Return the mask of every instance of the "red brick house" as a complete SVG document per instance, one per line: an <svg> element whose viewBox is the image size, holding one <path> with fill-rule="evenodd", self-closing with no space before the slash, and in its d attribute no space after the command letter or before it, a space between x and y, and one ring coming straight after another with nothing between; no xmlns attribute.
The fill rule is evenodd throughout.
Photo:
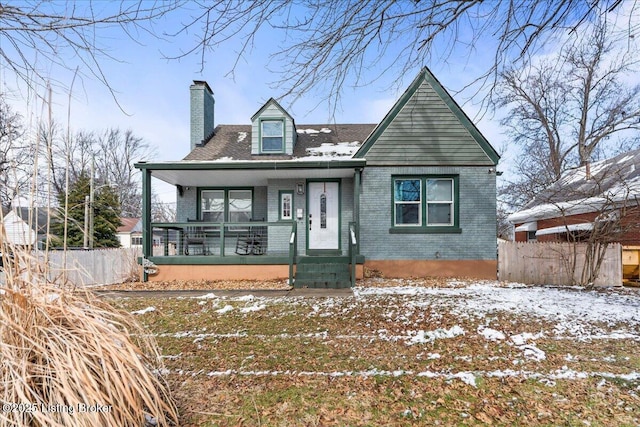
<svg viewBox="0 0 640 427"><path fill-rule="evenodd" d="M589 237L594 229L600 229L608 224L611 228L611 237L624 245L640 246L640 150L619 154L618 156L567 171L562 178L540 193L521 210L509 216L509 220L515 227L515 240L519 242L536 241L542 242L553 241L581 241Z"/></svg>

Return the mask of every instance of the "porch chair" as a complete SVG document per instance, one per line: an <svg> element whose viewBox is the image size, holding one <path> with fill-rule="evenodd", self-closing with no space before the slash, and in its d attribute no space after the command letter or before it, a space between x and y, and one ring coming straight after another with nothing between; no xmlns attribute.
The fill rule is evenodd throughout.
<svg viewBox="0 0 640 427"><path fill-rule="evenodd" d="M183 241L184 255L207 255L206 236L203 227L194 225L185 228ZM187 222L198 222L198 220L193 220L187 219ZM189 250L192 245L194 247L194 251Z"/></svg>
<svg viewBox="0 0 640 427"><path fill-rule="evenodd" d="M235 253L239 255L262 255L266 253L267 247L267 226L249 226L246 232L238 235L236 245ZM258 221L262 223L263 219L258 220L250 220L253 221Z"/></svg>

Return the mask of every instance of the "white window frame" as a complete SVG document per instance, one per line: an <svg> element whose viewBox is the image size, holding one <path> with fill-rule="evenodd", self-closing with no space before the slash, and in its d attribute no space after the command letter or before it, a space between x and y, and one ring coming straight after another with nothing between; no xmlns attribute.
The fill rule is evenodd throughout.
<svg viewBox="0 0 640 427"><path fill-rule="evenodd" d="M431 227L454 226L455 204L455 182L453 178L432 178L426 177L425 182L426 198L425 196L426 220L426 226ZM429 181L451 181L451 189L450 200L447 201L429 200L429 193L428 195L429 184L428 186ZM450 209L449 214L450 219L448 223L431 223L429 219L429 205L437 205L435 204L444 205L449 205Z"/></svg>
<svg viewBox="0 0 640 427"><path fill-rule="evenodd" d="M283 153L285 150L285 121L282 119L260 119L260 146L261 152L268 153ZM264 124L266 123L279 123L281 127L281 131L279 135L271 135L265 133ZM265 149L264 144L264 138L280 138L281 142L280 148L276 149Z"/></svg>
<svg viewBox="0 0 640 427"><path fill-rule="evenodd" d="M286 191L280 193L280 220L293 220L293 191ZM289 199L288 202L289 203L288 214L285 204L287 198Z"/></svg>

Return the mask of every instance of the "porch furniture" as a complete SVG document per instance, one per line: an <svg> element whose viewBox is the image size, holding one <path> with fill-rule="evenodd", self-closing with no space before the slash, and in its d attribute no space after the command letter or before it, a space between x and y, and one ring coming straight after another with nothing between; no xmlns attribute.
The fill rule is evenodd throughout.
<svg viewBox="0 0 640 427"><path fill-rule="evenodd" d="M198 225L189 226L185 227L184 232L184 239L183 243L184 251L184 255L207 255L206 236L204 228ZM187 219L187 222L198 222L197 220L193 220ZM193 251L189 248L193 247Z"/></svg>
<svg viewBox="0 0 640 427"><path fill-rule="evenodd" d="M264 255L267 249L267 226L250 226L244 234L239 234L237 240L235 253L239 255Z"/></svg>

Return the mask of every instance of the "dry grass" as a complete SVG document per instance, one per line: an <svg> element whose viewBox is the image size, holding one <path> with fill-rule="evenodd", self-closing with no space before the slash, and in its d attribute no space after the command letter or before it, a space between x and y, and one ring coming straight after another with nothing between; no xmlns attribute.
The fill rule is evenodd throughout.
<svg viewBox="0 0 640 427"><path fill-rule="evenodd" d="M124 298L113 301L126 310L144 312L138 316L149 332L156 335L166 361L168 377L181 412L180 426L367 426L448 425L639 426L640 384L637 379L625 379L624 375L640 370L640 342L636 339L602 339L585 341L555 336L556 321L502 311L479 317L470 311L462 315L451 311L465 296L448 296L445 291L438 296L390 295L359 297L323 298L298 297L272 298L220 297L212 298ZM508 340L489 341L476 331L488 325L509 335L545 332L534 344L546 353L546 360L525 358L523 350ZM410 331L448 329L458 324L466 334L408 345ZM628 325L602 325L592 325L604 333L625 330ZM433 288L445 285L430 279L403 282ZM475 387L456 375L470 372L475 378ZM566 372L587 373L586 377L564 378ZM464 283L450 282L448 287L465 287ZM367 283L381 287L386 283L378 280ZM503 377L490 374L494 372L514 373ZM610 372L620 377L609 377L599 372ZM624 291L602 290L604 294ZM399 284L391 279L386 285Z"/></svg>
<svg viewBox="0 0 640 427"><path fill-rule="evenodd" d="M0 292L0 382L4 384L2 396L3 409L0 413L0 426L143 426L150 416L155 417L159 425L177 425L177 412L168 388L157 372L161 366L157 344L146 335L133 317L84 292L75 292L47 282L36 263L25 254L14 250L14 260L5 259L5 283Z"/></svg>

